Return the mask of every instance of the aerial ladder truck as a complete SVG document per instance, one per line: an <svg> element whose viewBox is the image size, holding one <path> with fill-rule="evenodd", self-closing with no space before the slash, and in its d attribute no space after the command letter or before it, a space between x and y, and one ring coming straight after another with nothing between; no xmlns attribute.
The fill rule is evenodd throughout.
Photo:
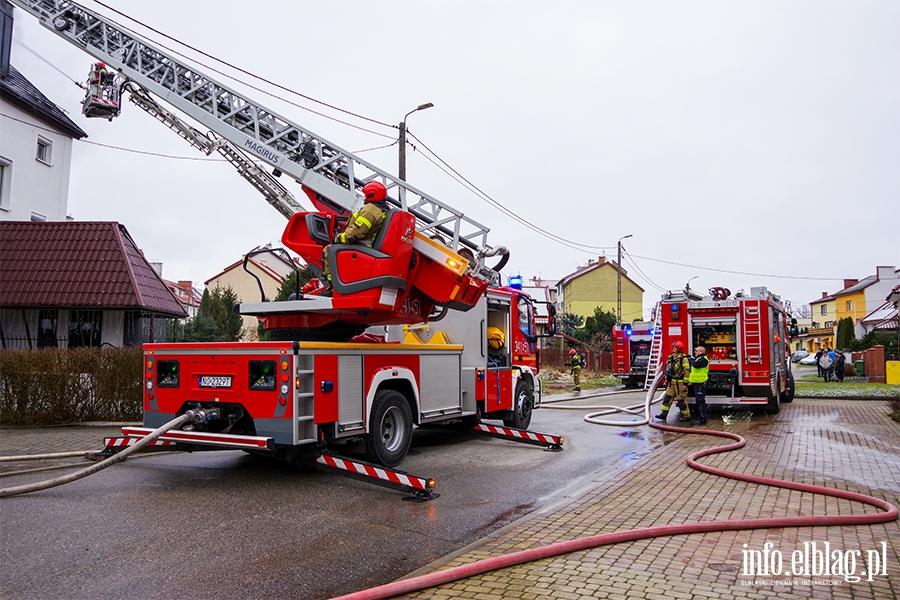
<svg viewBox="0 0 900 600"><path fill-rule="evenodd" d="M177 416L189 413L192 419L179 430L166 433L158 442L186 449L239 448L254 452L289 455L298 448L325 449L350 442L364 442L367 460L390 467L398 465L409 451L413 425L463 425L485 433L559 449L563 438L525 431L541 401L533 300L521 290L499 286L499 272L509 258L506 248L487 244L489 229L444 203L259 104L91 10L66 0L11 0L53 32L95 58L82 111L86 116L112 119L120 113L123 94L204 153L219 152L289 220L281 241L320 273L323 251L327 245L333 278L333 295L318 295L318 290L299 290L287 301L240 304L238 312L259 317L272 342L144 344L144 426L122 429L127 439L141 436ZM362 187L375 180L386 187L391 208L372 246L331 244L353 211L363 205ZM306 212L277 177L294 179L316 210ZM185 122L156 98L208 129L206 134ZM504 428L481 423L482 419L502 419ZM255 160L271 166L271 174L257 166Z"/></svg>

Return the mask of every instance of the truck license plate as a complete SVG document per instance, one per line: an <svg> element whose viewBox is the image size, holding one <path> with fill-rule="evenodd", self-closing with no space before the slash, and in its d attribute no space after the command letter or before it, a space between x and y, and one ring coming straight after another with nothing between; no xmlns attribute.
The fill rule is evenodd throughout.
<svg viewBox="0 0 900 600"><path fill-rule="evenodd" d="M199 381L199 387L222 388L230 388L232 383L232 376L200 376Z"/></svg>

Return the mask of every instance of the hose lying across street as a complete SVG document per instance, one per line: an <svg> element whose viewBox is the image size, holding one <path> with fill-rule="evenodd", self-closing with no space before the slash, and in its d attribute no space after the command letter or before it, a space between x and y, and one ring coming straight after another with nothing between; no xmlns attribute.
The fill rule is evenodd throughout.
<svg viewBox="0 0 900 600"><path fill-rule="evenodd" d="M704 456L736 450L744 446L746 442L741 436L728 432L674 427L653 423L650 410L651 400L661 380L661 373L648 391L644 405L644 421L608 423L622 425L640 425L649 423L653 428L665 431L723 437L735 442L691 453L686 462L689 466L700 471L736 480L830 496L868 504L885 512L871 514L827 516L809 516L697 522L637 529L591 536L511 553L345 595L334 600L365 600L389 598L422 590L500 569L573 552L624 542L677 535L723 531L813 526L859 525L889 522L897 519L900 514L897 507L883 500L853 492L745 474L700 464L696 461ZM589 422L601 422L595 419L597 412L584 417ZM617 409L613 407L586 407L592 409Z"/></svg>
<svg viewBox="0 0 900 600"><path fill-rule="evenodd" d="M180 427L192 418L191 414L186 413L163 425L124 450L102 461L91 466L69 474L45 481L8 488L0 489L0 498L42 490L72 482L100 471L111 465L124 460L131 454L141 449L168 431Z"/></svg>

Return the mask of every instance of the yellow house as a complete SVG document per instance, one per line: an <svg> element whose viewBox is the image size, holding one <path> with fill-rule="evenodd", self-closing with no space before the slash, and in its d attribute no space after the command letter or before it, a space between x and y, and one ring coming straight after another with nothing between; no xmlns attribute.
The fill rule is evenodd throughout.
<svg viewBox="0 0 900 600"><path fill-rule="evenodd" d="M867 315L865 290L868 284L868 280L859 281L855 279L844 279L844 290L831 294L834 299L835 321L838 322L842 319L850 317L855 324Z"/></svg>
<svg viewBox="0 0 900 600"><path fill-rule="evenodd" d="M806 342L808 351L812 353L824 348L833 348L835 341L835 329L837 324L836 307L835 297L823 291L821 299L810 302L812 323L808 331L808 336Z"/></svg>
<svg viewBox="0 0 900 600"><path fill-rule="evenodd" d="M266 299L270 301L274 300L284 279L289 275L293 267L277 254L267 253L256 255L248 260L247 268L258 277L265 293ZM243 269L243 259L227 267L220 273L204 282L211 291L217 287L226 288L230 285L241 303L261 302L260 288L256 280ZM243 316L243 341L254 341L258 339L257 332L258 319L253 316Z"/></svg>
<svg viewBox="0 0 900 600"><path fill-rule="evenodd" d="M595 307L616 314L617 309L617 294L619 273L621 272L621 321L627 323L642 319L643 312L643 289L627 276L627 271L619 268L616 262L607 260L603 255L596 261L591 260L587 265L564 277L557 284L557 297L561 299L562 311L578 315L586 318L593 316Z"/></svg>

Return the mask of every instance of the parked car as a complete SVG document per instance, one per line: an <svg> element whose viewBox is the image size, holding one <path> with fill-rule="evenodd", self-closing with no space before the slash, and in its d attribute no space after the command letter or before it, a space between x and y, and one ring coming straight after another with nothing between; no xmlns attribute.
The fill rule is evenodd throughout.
<svg viewBox="0 0 900 600"><path fill-rule="evenodd" d="M792 362L800 362L800 360L809 356L809 352L805 350L799 350L794 352L791 356Z"/></svg>
<svg viewBox="0 0 900 600"><path fill-rule="evenodd" d="M816 363L816 359L815 355L811 354L808 355L800 360L799 359L799 364L806 365L815 365Z"/></svg>

